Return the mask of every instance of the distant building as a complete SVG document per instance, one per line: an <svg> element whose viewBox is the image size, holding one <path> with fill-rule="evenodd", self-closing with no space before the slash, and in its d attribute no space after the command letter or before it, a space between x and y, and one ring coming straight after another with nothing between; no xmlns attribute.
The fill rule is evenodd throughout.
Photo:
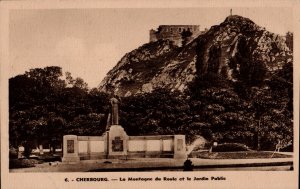
<svg viewBox="0 0 300 189"><path fill-rule="evenodd" d="M175 45L181 46L183 41L182 34L185 32L191 32L191 36L188 36L188 40L190 41L194 39L202 33L200 30L200 26L198 25L161 25L155 30L151 29L150 32L150 42L154 42L163 39L173 41Z"/></svg>

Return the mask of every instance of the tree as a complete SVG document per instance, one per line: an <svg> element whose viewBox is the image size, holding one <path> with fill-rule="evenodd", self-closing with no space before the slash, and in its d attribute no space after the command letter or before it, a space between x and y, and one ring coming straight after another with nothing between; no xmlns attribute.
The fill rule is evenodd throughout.
<svg viewBox="0 0 300 189"><path fill-rule="evenodd" d="M55 66L51 66L51 67L40 68L30 69L30 71L29 72L25 72L25 75L29 78L35 81L36 81L39 86L44 88L48 87L52 89L60 89L65 87L65 81L60 78L63 74L62 73L62 69L59 67Z"/></svg>
<svg viewBox="0 0 300 189"><path fill-rule="evenodd" d="M191 118L189 114L189 107L184 98L180 93L175 91L171 92L165 89L156 89L151 93L139 94L135 96L127 97L123 98L120 108L121 119L120 122L127 132L131 135L141 135L148 134L146 135L161 134L188 134L187 126L189 123Z"/></svg>
<svg viewBox="0 0 300 189"><path fill-rule="evenodd" d="M257 149L260 150L261 148L262 143L264 147L268 149L275 145L278 139L291 138L292 130L292 119L291 112L287 108L287 106L289 99L286 94L281 93L281 95L271 90L269 86L266 86L262 88L253 88L252 93L253 96L252 105L254 116L257 121L257 129L256 127L257 135Z"/></svg>
<svg viewBox="0 0 300 189"><path fill-rule="evenodd" d="M106 122L106 118L105 114L90 113L86 115L79 115L76 117L75 117L73 121L69 122L69 123L66 129L66 134L84 135L87 136L97 136L102 135L105 131Z"/></svg>
<svg viewBox="0 0 300 189"><path fill-rule="evenodd" d="M9 128L10 144L16 147L23 143L28 147L37 143L41 143L46 139L54 149L57 144L61 142L65 129L65 125L76 117L82 114L84 115L92 112L93 111L88 102L88 93L86 84L81 78L76 78L71 88L67 85L66 81L62 79L62 69L59 67L54 66L50 67L31 69L24 74L9 79ZM71 74L67 75L67 79L72 80Z"/></svg>
<svg viewBox="0 0 300 189"><path fill-rule="evenodd" d="M55 153L56 146L62 143L63 132L65 128L66 124L66 123L65 119L59 116L58 116L54 113L49 112L49 117L47 121L47 126L46 126L44 131L43 132L44 135L46 140L48 140L52 149L52 152Z"/></svg>
<svg viewBox="0 0 300 189"><path fill-rule="evenodd" d="M38 140L39 133L38 133L40 126L44 123L40 118L44 115L45 111L45 93L41 84L36 80L32 78L27 75L19 75L9 80L9 128L10 144L16 147L21 144L26 144L25 148L25 150L31 151L28 149L26 147L31 148L28 141Z"/></svg>
<svg viewBox="0 0 300 189"><path fill-rule="evenodd" d="M100 91L98 90L100 89L94 88L90 90L88 94L88 102L90 106L93 110L94 112L103 113L107 114L108 113L110 109L109 98L108 94Z"/></svg>
<svg viewBox="0 0 300 189"><path fill-rule="evenodd" d="M88 85L82 78L78 77L74 79L72 78L74 77L72 77L70 72L67 72L65 73L66 77L66 81L69 86L74 88L78 88L83 90L88 91Z"/></svg>

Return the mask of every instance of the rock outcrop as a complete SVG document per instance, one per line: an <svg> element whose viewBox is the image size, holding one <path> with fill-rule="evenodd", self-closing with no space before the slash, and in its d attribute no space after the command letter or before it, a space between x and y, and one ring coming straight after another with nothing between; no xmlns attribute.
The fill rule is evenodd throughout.
<svg viewBox="0 0 300 189"><path fill-rule="evenodd" d="M226 18L224 22L219 25L213 26L207 31L195 39L184 46L180 47L177 46L169 40L162 40L148 43L126 54L108 74L100 84L98 88L102 91L116 94L120 96L129 96L139 93L150 92L154 89L160 87L168 88L174 90L184 91L188 85L197 75L206 74L210 72L222 75L225 78L234 82L245 78L250 79L260 80L264 79L273 72L281 68L285 64L293 61L292 50L288 48L285 41L285 37L272 33L257 25L250 19L235 15Z"/></svg>

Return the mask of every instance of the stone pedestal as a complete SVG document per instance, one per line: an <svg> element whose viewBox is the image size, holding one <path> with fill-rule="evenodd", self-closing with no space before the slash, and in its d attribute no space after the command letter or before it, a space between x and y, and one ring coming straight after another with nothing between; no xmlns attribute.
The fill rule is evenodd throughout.
<svg viewBox="0 0 300 189"><path fill-rule="evenodd" d="M18 149L18 159L23 158L24 148L23 146L19 146Z"/></svg>
<svg viewBox="0 0 300 189"><path fill-rule="evenodd" d="M67 163L76 162L80 161L80 159L78 155L78 140L76 135L65 135L63 138L63 156L62 161Z"/></svg>
<svg viewBox="0 0 300 189"><path fill-rule="evenodd" d="M177 159L186 159L187 157L186 145L185 140L185 135L174 135L174 158Z"/></svg>
<svg viewBox="0 0 300 189"><path fill-rule="evenodd" d="M127 144L128 136L123 127L119 125L111 125L110 129L108 133L108 158L126 158L127 154Z"/></svg>
<svg viewBox="0 0 300 189"><path fill-rule="evenodd" d="M42 155L44 154L43 149L43 145L39 145L39 154Z"/></svg>

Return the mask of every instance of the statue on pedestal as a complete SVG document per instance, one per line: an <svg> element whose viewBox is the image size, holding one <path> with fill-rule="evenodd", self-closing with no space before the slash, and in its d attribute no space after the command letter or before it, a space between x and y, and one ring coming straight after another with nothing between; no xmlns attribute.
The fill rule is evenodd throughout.
<svg viewBox="0 0 300 189"><path fill-rule="evenodd" d="M112 120L111 124L114 125L119 125L119 121L118 108L119 100L115 97L114 97L110 99L110 102L112 107L111 120Z"/></svg>

